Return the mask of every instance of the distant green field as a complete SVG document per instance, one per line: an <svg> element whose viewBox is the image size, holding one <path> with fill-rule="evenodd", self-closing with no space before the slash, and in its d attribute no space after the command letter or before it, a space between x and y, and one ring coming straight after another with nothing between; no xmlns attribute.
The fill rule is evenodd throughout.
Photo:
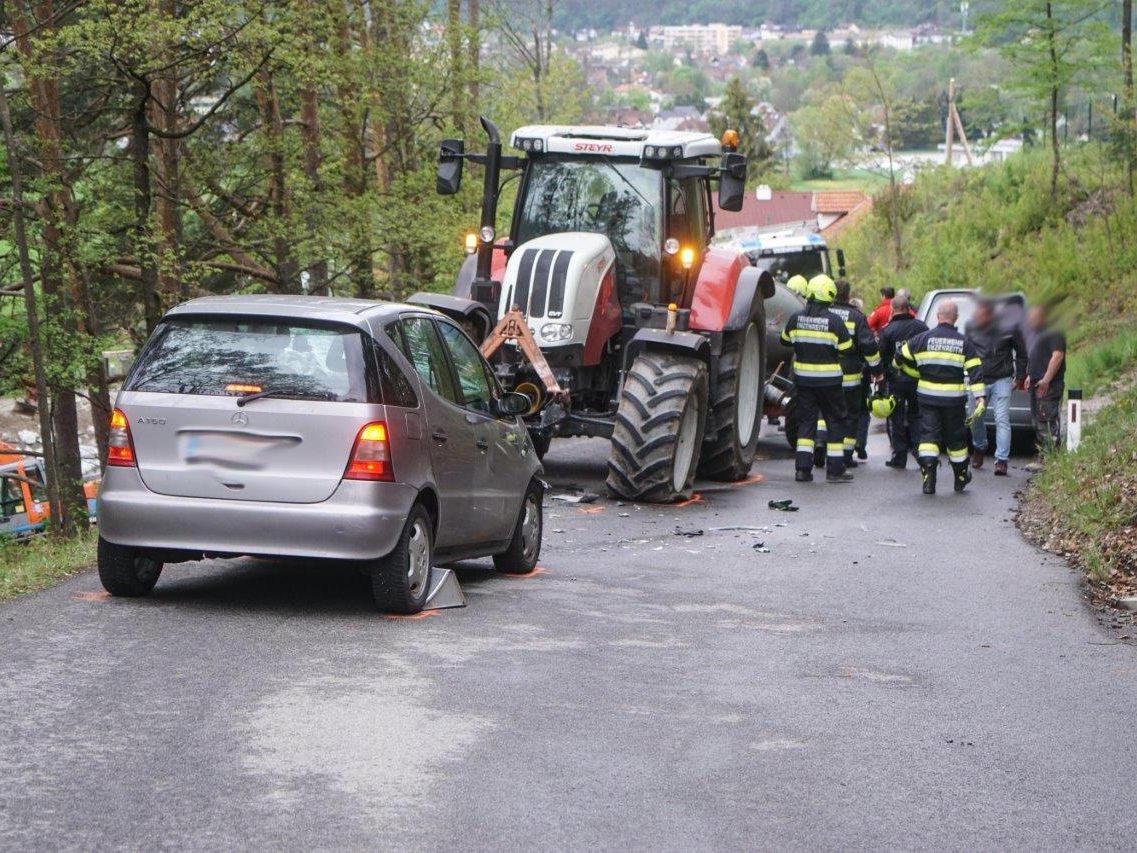
<svg viewBox="0 0 1137 853"><path fill-rule="evenodd" d="M845 171L836 171L833 178L795 181L791 183L790 188L795 191L859 190L872 194L888 185L888 176L875 172L858 169L853 169Z"/></svg>

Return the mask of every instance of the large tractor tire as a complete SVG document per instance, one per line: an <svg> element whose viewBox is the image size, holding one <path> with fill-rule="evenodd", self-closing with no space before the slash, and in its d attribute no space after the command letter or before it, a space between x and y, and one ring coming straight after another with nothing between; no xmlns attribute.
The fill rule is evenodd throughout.
<svg viewBox="0 0 1137 853"><path fill-rule="evenodd" d="M607 485L616 496L625 499L662 503L690 497L702 445L708 399L707 365L696 358L668 353L644 352L637 356L625 379L612 436Z"/></svg>
<svg viewBox="0 0 1137 853"><path fill-rule="evenodd" d="M755 319L742 330L725 339L718 364L718 375L712 409L715 432L705 437L698 474L702 477L723 481L737 481L745 478L751 470L763 418L763 401L766 370L764 329Z"/></svg>

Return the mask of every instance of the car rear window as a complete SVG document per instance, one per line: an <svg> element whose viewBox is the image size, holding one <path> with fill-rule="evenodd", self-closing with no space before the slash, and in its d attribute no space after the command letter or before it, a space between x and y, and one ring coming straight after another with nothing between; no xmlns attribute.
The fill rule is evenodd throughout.
<svg viewBox="0 0 1137 853"><path fill-rule="evenodd" d="M211 317L177 318L164 322L144 350L129 379L127 390L190 395L236 396L269 391L274 397L349 402L368 402L368 372L365 366L362 332L350 326L312 323L286 319Z"/></svg>

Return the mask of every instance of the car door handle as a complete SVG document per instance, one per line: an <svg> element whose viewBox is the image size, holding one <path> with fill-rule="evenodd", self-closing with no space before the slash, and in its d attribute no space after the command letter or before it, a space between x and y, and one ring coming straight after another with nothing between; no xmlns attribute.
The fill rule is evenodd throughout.
<svg viewBox="0 0 1137 853"><path fill-rule="evenodd" d="M432 434L432 438L436 441L444 443L449 439L445 431L439 430L435 430Z"/></svg>
<svg viewBox="0 0 1137 853"><path fill-rule="evenodd" d="M482 438L478 438L475 443L477 448L484 451L489 449L489 443L486 439Z"/></svg>

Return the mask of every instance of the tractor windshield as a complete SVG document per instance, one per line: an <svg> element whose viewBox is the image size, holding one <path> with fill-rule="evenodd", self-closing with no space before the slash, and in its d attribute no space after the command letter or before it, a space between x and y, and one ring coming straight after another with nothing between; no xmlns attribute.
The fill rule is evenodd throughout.
<svg viewBox="0 0 1137 853"><path fill-rule="evenodd" d="M630 163L615 161L606 158L557 160L540 158L529 163L524 197L519 211L516 238L517 244L548 234L575 232L599 233L608 237L617 255L617 282L620 301L625 306L638 301L651 301L659 287L662 220L662 181L660 172Z"/></svg>

